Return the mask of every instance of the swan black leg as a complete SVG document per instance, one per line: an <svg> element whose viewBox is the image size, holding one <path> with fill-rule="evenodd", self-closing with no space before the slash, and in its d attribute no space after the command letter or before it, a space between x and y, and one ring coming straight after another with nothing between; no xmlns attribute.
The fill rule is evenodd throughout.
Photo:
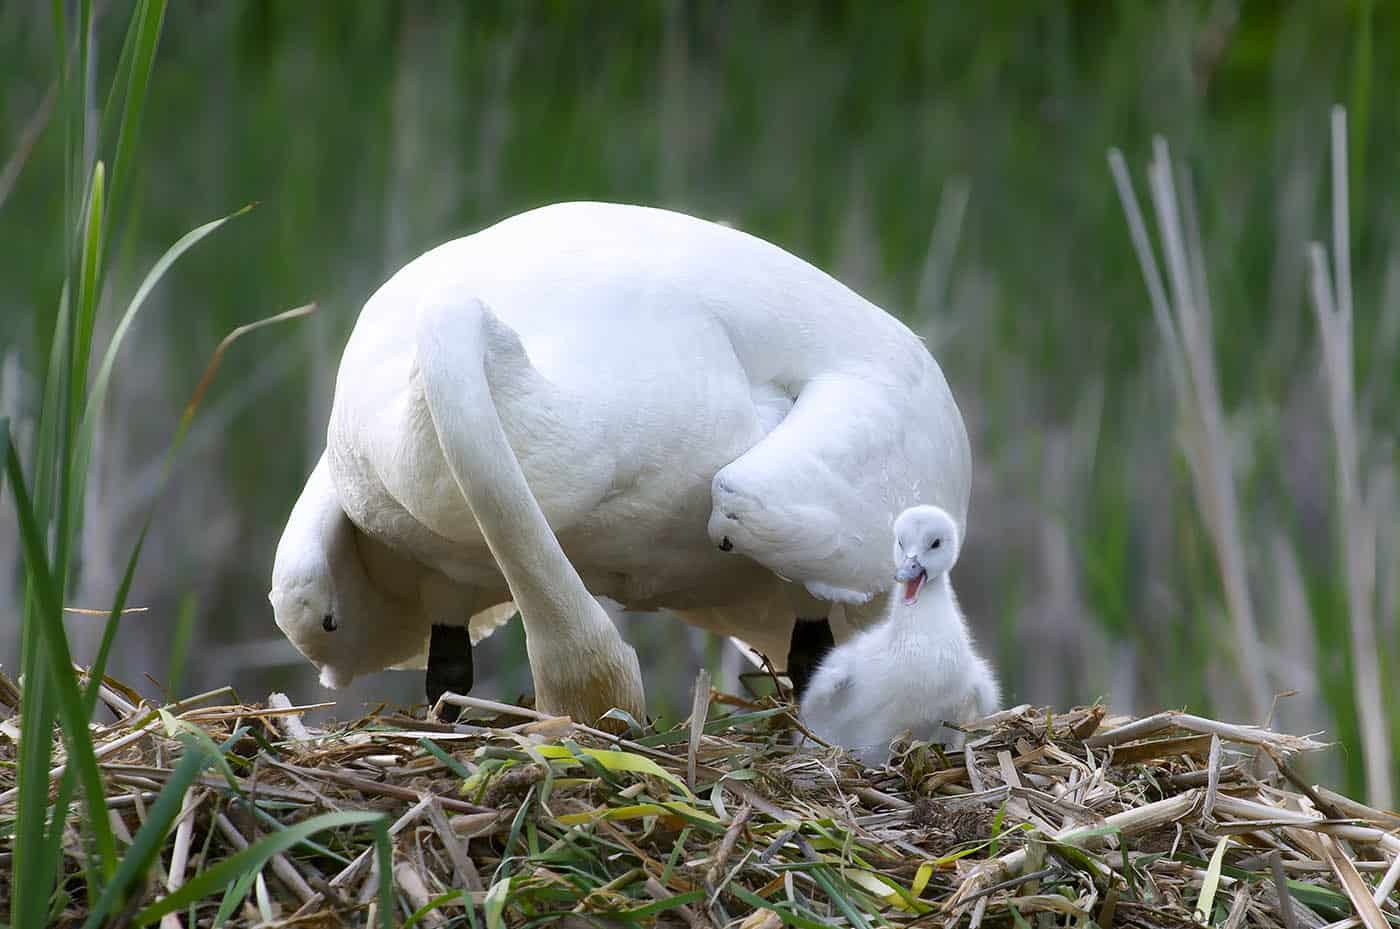
<svg viewBox="0 0 1400 929"><path fill-rule="evenodd" d="M834 639L830 624L826 618L808 619L798 617L794 623L787 660L787 674L792 682L794 699L800 704L812 676L821 660L834 645Z"/></svg>
<svg viewBox="0 0 1400 929"><path fill-rule="evenodd" d="M464 695L470 692L474 676L472 649L468 627L440 624L433 624L431 634L425 680L426 694L430 709L445 692L450 691ZM459 715L459 708L454 706L443 707L442 718L444 722L455 722Z"/></svg>

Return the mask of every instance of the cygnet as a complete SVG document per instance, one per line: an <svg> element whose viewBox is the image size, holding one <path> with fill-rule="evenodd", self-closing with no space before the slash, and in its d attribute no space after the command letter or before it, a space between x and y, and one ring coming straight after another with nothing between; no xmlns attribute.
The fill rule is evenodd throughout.
<svg viewBox="0 0 1400 929"><path fill-rule="evenodd" d="M940 507L921 505L904 510L894 522L895 589L887 617L829 651L816 670L799 709L806 726L824 741L845 747L868 765L885 760L892 739L907 730L915 739L961 744L961 732L944 739L941 726L945 721L959 724L984 717L1000 708L1000 690L991 667L975 650L950 583L949 572L958 559L960 540L955 520Z"/></svg>

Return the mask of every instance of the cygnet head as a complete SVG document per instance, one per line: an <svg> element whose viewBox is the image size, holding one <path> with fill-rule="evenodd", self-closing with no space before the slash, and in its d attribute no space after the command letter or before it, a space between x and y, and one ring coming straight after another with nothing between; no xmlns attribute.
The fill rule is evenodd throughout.
<svg viewBox="0 0 1400 929"><path fill-rule="evenodd" d="M927 581L940 578L952 568L958 558L960 542L957 526L951 515L937 506L921 505L904 510L896 519L894 525L894 559L896 567L895 580L902 585L902 599L905 604L914 604Z"/></svg>

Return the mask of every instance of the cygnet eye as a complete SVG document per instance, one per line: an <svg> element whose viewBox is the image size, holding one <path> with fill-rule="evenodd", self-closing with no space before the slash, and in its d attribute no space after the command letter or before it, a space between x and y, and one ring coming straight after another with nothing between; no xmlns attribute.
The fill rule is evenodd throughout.
<svg viewBox="0 0 1400 929"><path fill-rule="evenodd" d="M333 614L328 613L324 615L322 622L323 629L327 632L334 632L338 627Z"/></svg>
<svg viewBox="0 0 1400 929"><path fill-rule="evenodd" d="M934 538L930 545L930 549L937 549L941 547L941 538Z"/></svg>

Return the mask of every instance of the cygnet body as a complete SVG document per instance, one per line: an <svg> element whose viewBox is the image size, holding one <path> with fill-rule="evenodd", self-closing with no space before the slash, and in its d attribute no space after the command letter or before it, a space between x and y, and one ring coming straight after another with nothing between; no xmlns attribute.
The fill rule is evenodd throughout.
<svg viewBox="0 0 1400 929"><path fill-rule="evenodd" d="M997 711L1001 694L990 664L976 653L948 577L961 548L957 524L944 509L925 505L905 509L894 522L895 589L886 618L831 650L819 664L801 706L801 715L812 732L828 743L845 747L868 765L884 761L892 739L907 730L917 740L961 741L957 734L943 731L943 722L963 723Z"/></svg>

